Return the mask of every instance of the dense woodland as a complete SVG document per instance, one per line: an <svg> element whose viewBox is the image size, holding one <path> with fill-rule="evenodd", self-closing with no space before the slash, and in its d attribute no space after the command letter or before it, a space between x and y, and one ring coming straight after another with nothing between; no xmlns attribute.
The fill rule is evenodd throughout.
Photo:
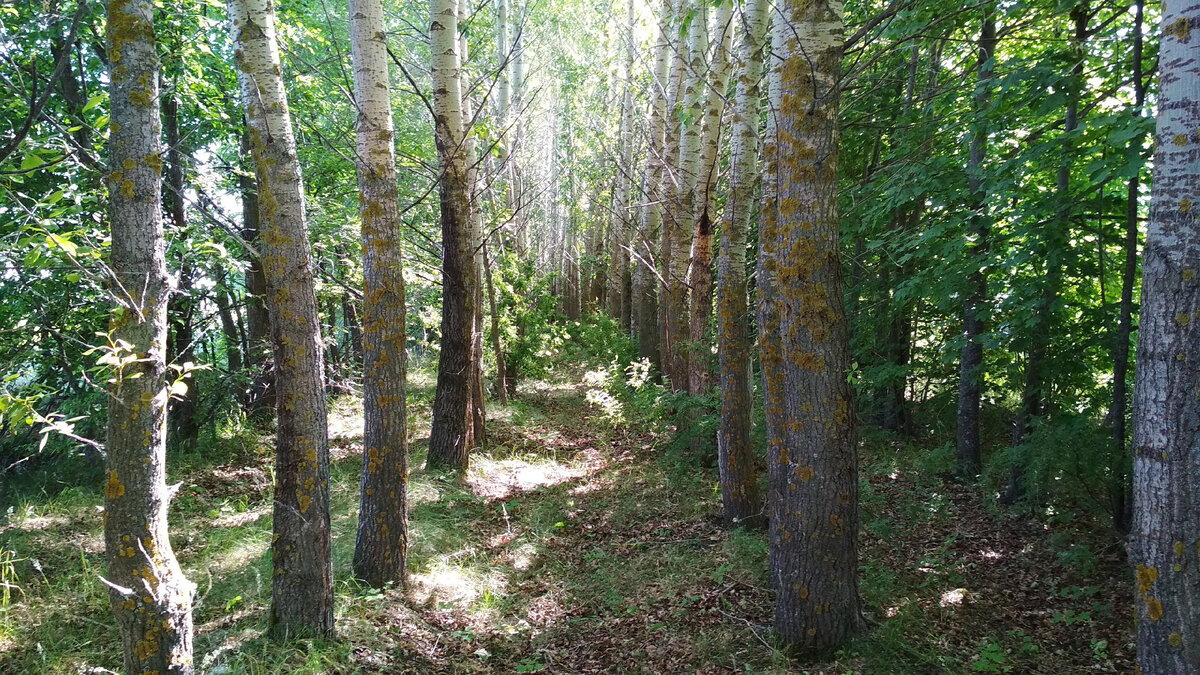
<svg viewBox="0 0 1200 675"><path fill-rule="evenodd" d="M807 0L226 0L22 0L0 3L0 605L0 672L169 673L366 672L1200 672L1200 278L1200 224L1191 208L1200 186L1200 10L1196 2Z"/></svg>

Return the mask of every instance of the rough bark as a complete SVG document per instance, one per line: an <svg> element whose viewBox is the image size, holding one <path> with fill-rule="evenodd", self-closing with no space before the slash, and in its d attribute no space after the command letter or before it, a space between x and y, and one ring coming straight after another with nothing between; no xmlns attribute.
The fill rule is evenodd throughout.
<svg viewBox="0 0 1200 675"><path fill-rule="evenodd" d="M460 73L457 2L453 0L430 0L430 25L435 136L440 168L439 187L442 245L443 309L441 325L439 364L427 461L428 466L466 471L472 430L469 411L475 309L474 254L471 238L470 179L464 136L463 100Z"/></svg>
<svg viewBox="0 0 1200 675"><path fill-rule="evenodd" d="M761 91L759 85L763 68L762 53L766 34L768 1L750 0L745 7L733 127L728 198L723 219L718 268L718 354L722 400L721 420L717 443L720 484L725 522L730 525L759 526L765 521L751 437L753 407L750 310L747 301L746 254L747 236L758 173Z"/></svg>
<svg viewBox="0 0 1200 675"><path fill-rule="evenodd" d="M261 222L260 244L275 368L276 412L278 427L276 435L272 596L270 619L272 634L282 638L300 635L326 637L333 634L333 597L329 497L329 461L321 331L318 313L302 183L276 40L274 4L269 0L229 0L228 6L241 94L256 173Z"/></svg>
<svg viewBox="0 0 1200 675"><path fill-rule="evenodd" d="M858 485L854 407L845 373L850 367L848 333L843 304L837 206L838 103L844 29L842 3L784 0L775 16L771 54L769 129L764 155L769 166L763 177L776 183L764 191L758 276L760 298L759 333L764 385L769 461L769 570L776 597L775 629L789 646L823 649L842 642L862 627L857 578Z"/></svg>
<svg viewBox="0 0 1200 675"><path fill-rule="evenodd" d="M353 567L355 577L376 588L392 583L403 587L406 579L408 450L406 394L406 314L403 258L385 22L381 0L348 0L348 6L355 100L358 112L356 127L356 167L359 187L364 279L363 332L364 449L360 485L360 504Z"/></svg>
<svg viewBox="0 0 1200 675"><path fill-rule="evenodd" d="M984 320L987 286L985 260L990 248L991 223L987 210L983 178L983 164L986 158L988 126L986 112L990 102L990 91L997 37L994 5L984 6L978 49L978 70L970 148L967 171L971 213L968 223L971 246L969 253L972 257L963 310L963 345L961 349L957 411L956 448L958 477L970 479L978 474L981 464L980 431L980 404L984 374L983 367L983 346L979 339L986 327Z"/></svg>
<svg viewBox="0 0 1200 675"><path fill-rule="evenodd" d="M110 56L109 85L111 106L110 173L106 176L111 232L111 267L118 285L114 292L117 305L110 327L112 376L109 382L104 530L110 600L120 632L126 672L193 673L191 605L195 587L182 574L168 537L169 492L166 485L166 413L169 396L165 355L170 282L167 274L161 200L162 147L160 143L159 68L153 23L154 5L148 0L110 0L107 6L106 48Z"/></svg>
<svg viewBox="0 0 1200 675"><path fill-rule="evenodd" d="M1200 68L1192 32L1200 28L1200 2L1166 3L1162 17L1156 145L1149 221L1143 263L1142 292L1133 411L1136 422L1133 441L1134 518L1129 561L1136 570L1137 656L1140 673L1200 673L1200 639L1195 631L1200 622L1200 541L1196 540L1200 525L1200 391L1200 234L1195 201L1200 180L1200 137L1195 126L1200 114Z"/></svg>
<svg viewBox="0 0 1200 675"><path fill-rule="evenodd" d="M494 284L493 285L491 260L485 243L483 250L485 280L489 305L490 323L490 337L496 365L496 380L495 387L497 394L497 398L502 405L508 405L508 394L506 384L506 363L501 341L499 323L499 315Z"/></svg>
<svg viewBox="0 0 1200 675"><path fill-rule="evenodd" d="M678 122L684 101L685 79L688 68L688 44L678 37L687 5L685 0L673 0L670 34L676 36L672 48L673 56L667 90L668 125L664 143L664 174L662 239L660 250L662 286L660 297L662 359L666 373L673 391L687 391L687 355L683 345L687 329L685 276L688 251L684 248L686 239L682 232L691 233L691 221L681 222L680 216L685 212L679 198L684 189L679 163L682 141L682 125Z"/></svg>
<svg viewBox="0 0 1200 675"><path fill-rule="evenodd" d="M630 258L628 249L633 229L633 220L630 199L634 169L632 164L634 60L634 43L635 13L633 0L626 0L627 17L623 39L625 50L619 81L623 89L620 117L617 167L613 203L613 226L610 245L609 312L626 332L630 330L630 294L627 289L630 278Z"/></svg>

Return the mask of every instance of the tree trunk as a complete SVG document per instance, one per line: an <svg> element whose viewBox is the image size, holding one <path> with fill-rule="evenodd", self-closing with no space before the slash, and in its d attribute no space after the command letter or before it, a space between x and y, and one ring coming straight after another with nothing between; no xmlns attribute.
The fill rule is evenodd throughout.
<svg viewBox="0 0 1200 675"><path fill-rule="evenodd" d="M721 422L717 443L721 490L725 521L730 525L759 526L765 522L751 437L753 400L750 319L747 301L746 257L747 233L758 174L762 57L767 25L768 0L749 0L745 8L737 89L733 128L728 199L723 221L718 268L718 351L722 399Z"/></svg>
<svg viewBox="0 0 1200 675"><path fill-rule="evenodd" d="M764 155L768 166L763 178L776 184L764 189L758 280L761 295L759 329L769 456L770 577L776 594L775 628L786 644L819 650L839 644L862 627L857 578L858 487L854 406L845 373L850 369L848 334L843 305L837 196L838 105L843 41L842 3L784 0L775 17L771 55L769 127Z"/></svg>
<svg viewBox="0 0 1200 675"><path fill-rule="evenodd" d="M499 315L495 291L492 278L492 270L486 243L483 248L485 280L489 304L491 341L496 363L496 382L495 387L500 405L508 405L508 394L506 384L506 364L500 336Z"/></svg>
<svg viewBox="0 0 1200 675"><path fill-rule="evenodd" d="M1195 124L1200 115L1200 65L1191 31L1200 25L1200 3L1166 3L1162 16L1157 125L1150 216L1143 262L1142 294L1133 409L1136 424L1133 441L1134 518L1129 561L1136 569L1137 658L1141 673L1200 673L1200 639L1195 631L1200 621L1200 546L1196 540L1200 525L1200 444L1200 397L1196 396L1200 372L1200 226L1192 199L1200 182L1200 141Z"/></svg>
<svg viewBox="0 0 1200 675"><path fill-rule="evenodd" d="M356 166L359 186L364 285L363 358L364 430L359 513L353 564L354 576L377 589L391 582L402 587L406 582L408 450L406 392L407 343L403 255L384 15L381 0L349 0L348 7L355 96L358 113L356 121Z"/></svg>
<svg viewBox="0 0 1200 675"><path fill-rule="evenodd" d="M457 1L453 0L430 0L430 25L435 136L440 168L439 191L443 254L443 306L441 326L441 346L427 462L430 468L444 467L460 471L466 471L471 441L472 425L468 424L475 310L475 272L470 205L470 178L464 136L463 100L460 73Z"/></svg>
<svg viewBox="0 0 1200 675"><path fill-rule="evenodd" d="M997 41L994 4L984 6L978 51L978 71L974 110L976 120L971 129L970 153L967 168L971 214L968 223L972 258L963 307L963 346L961 350L957 413L956 448L958 477L972 480L981 468L980 427L980 405L984 375L983 364L983 346L979 339L986 327L984 319L987 299L986 258L989 254L991 223L987 211L983 164L986 158L988 129L987 114Z"/></svg>
<svg viewBox="0 0 1200 675"><path fill-rule="evenodd" d="M1113 398L1108 417L1112 421L1113 453L1109 491L1109 501L1115 530L1123 535L1128 533L1132 517L1132 507L1130 477L1130 459L1127 446L1127 384L1132 326L1134 286L1136 282L1138 250L1138 203L1140 188L1140 176L1133 176L1128 182L1121 298L1117 331L1113 348ZM1145 100L1145 87L1142 64L1143 50L1142 29L1144 17L1144 1L1137 0L1133 36L1133 64L1132 71L1135 94L1135 115L1142 116Z"/></svg>
<svg viewBox="0 0 1200 675"><path fill-rule="evenodd" d="M228 4L242 99L255 166L263 226L260 241L275 368L277 430L276 441L271 631L283 639L297 634L324 638L333 635L333 587L330 532L329 461L321 334L301 177L276 42L274 4L269 0L229 0Z"/></svg>
<svg viewBox="0 0 1200 675"><path fill-rule="evenodd" d="M110 264L118 284L110 337L115 347L105 358L113 368L108 390L107 463L104 530L110 600L120 631L126 672L193 673L191 608L195 587L182 575L168 536L169 491L166 485L166 412L169 395L165 354L170 283L167 272L161 202L162 147L160 142L159 77L153 21L154 7L148 0L109 3L105 44L110 56L109 81L112 123L108 183L111 236Z"/></svg>
<svg viewBox="0 0 1200 675"><path fill-rule="evenodd" d="M620 118L618 153L613 212L614 220L610 248L609 311L627 333L631 328L629 319L630 297L627 286L630 276L630 258L628 249L632 230L632 211L629 203L634 169L632 162L633 112L635 13L633 0L626 0L627 15L624 38L625 54L619 79L623 91Z"/></svg>
<svg viewBox="0 0 1200 675"><path fill-rule="evenodd" d="M243 367L241 347L238 328L233 314L231 300L232 292L228 287L227 280L223 270L218 271L217 283L213 291L213 296L218 309L224 339L228 374L232 376L241 372ZM242 398L239 391L238 401L243 403Z"/></svg>
<svg viewBox="0 0 1200 675"><path fill-rule="evenodd" d="M164 201L175 237L185 237L187 226L184 199L184 180L177 100L164 92L160 102L163 126L167 144L166 179ZM185 257L181 264L177 287L171 295L168 308L169 325L168 348L168 362L179 365L195 361L193 321L197 303L191 295L193 270L190 262ZM185 445L193 445L198 438L197 413L198 389L194 378L187 378L187 392L173 397L168 406L169 423L176 442Z"/></svg>
<svg viewBox="0 0 1200 675"><path fill-rule="evenodd" d="M690 304L689 321L689 336L694 347L689 364L689 392L695 395L709 392L712 387L712 364L708 349L712 342L710 323L712 318L714 287L713 260L713 234L716 218L716 188L722 121L725 109L725 95L731 66L729 52L731 48L734 26L732 22L733 0L719 0L717 8L705 103L700 151L700 167L695 190L695 221L689 267Z"/></svg>
<svg viewBox="0 0 1200 675"><path fill-rule="evenodd" d="M1059 206L1055 221L1044 228L1041 237L1045 260L1045 278L1037 308L1025 365L1025 376L1021 403L1014 423L1013 446L1020 446L1027 442L1035 420L1043 414L1048 402L1047 379L1050 357L1050 337L1055 327L1054 313L1062 282L1064 253L1069 249L1069 233L1073 211L1070 192L1071 159L1075 156L1073 148L1068 147L1057 172L1056 198ZM1078 128L1078 106L1083 80L1083 59L1081 55L1075 63L1067 92L1068 103L1064 118L1063 134L1070 134ZM1081 54L1088 35L1087 27L1089 15L1086 3L1079 3L1072 9L1071 16L1074 23L1073 52ZM1015 463L1010 469L1008 483L1000 499L1003 504L1014 504L1024 492L1021 483L1022 468Z"/></svg>
<svg viewBox="0 0 1200 675"><path fill-rule="evenodd" d="M275 404L272 378L263 370L269 345L270 319L265 302L266 286L261 256L255 252L247 251L248 264L244 277L246 313L246 343L244 347L245 361L252 378L250 407L254 410L264 407L274 408ZM260 219L257 180L253 173L249 134L248 130L244 130L240 140L240 151L243 170L238 177L243 213L242 238L257 250L261 245L259 241Z"/></svg>

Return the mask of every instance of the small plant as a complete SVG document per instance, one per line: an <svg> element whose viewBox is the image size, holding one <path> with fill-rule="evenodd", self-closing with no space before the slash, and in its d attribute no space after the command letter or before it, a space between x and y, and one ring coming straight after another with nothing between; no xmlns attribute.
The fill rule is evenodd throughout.
<svg viewBox="0 0 1200 675"><path fill-rule="evenodd" d="M524 658L514 666L514 672L522 673L539 672L545 670L545 666L537 658Z"/></svg>
<svg viewBox="0 0 1200 675"><path fill-rule="evenodd" d="M981 648L977 658L971 665L971 670L978 672L1008 672L1012 669L1005 665L1005 655L1000 645L993 639L989 638L984 643Z"/></svg>
<svg viewBox="0 0 1200 675"><path fill-rule="evenodd" d="M1093 640L1091 645L1094 658L1099 661L1106 661L1109 657L1107 651L1108 644L1107 640L1100 639L1102 640Z"/></svg>

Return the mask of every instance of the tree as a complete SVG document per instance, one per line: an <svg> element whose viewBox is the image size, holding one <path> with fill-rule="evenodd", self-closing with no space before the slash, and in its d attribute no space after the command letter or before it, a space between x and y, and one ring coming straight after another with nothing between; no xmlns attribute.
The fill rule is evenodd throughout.
<svg viewBox="0 0 1200 675"><path fill-rule="evenodd" d="M228 10L250 147L256 170L262 263L275 366L276 414L274 523L271 625L275 636L308 635L322 637L333 634L333 587L330 532L329 463L321 329L318 313L302 182L276 40L274 3L270 0L228 0Z"/></svg>
<svg viewBox="0 0 1200 675"><path fill-rule="evenodd" d="M775 628L787 644L815 649L834 646L859 630L862 624L857 579L857 445L853 404L846 374L850 367L848 333L843 305L837 205L838 108L843 40L842 3L785 1L777 9L772 32L768 125L765 147L764 199L759 248L759 331L769 455L769 573L776 596Z"/></svg>
<svg viewBox="0 0 1200 675"><path fill-rule="evenodd" d="M364 281L363 362L364 414L363 462L358 526L353 567L355 576L377 588L389 582L405 584L407 540L407 500L406 312L398 196L386 34L381 0L348 0L355 98L358 107L356 156L361 208Z"/></svg>
<svg viewBox="0 0 1200 675"><path fill-rule="evenodd" d="M996 32L995 6L987 5L984 9L978 49L978 78L975 97L975 120L972 126L968 167L970 211L969 230L974 258L965 291L963 307L963 346L961 351L958 395L956 448L958 476L965 478L973 477L978 473L981 463L979 431L979 416L983 377L983 347L980 338L984 330L983 314L987 295L987 280L984 268L984 258L989 250L990 229L986 210L983 165L986 156L988 127L987 118L997 39Z"/></svg>
<svg viewBox="0 0 1200 675"><path fill-rule="evenodd" d="M726 524L758 525L763 522L763 509L751 438L752 410L750 310L747 304L746 255L747 242L746 231L750 218L755 188L759 180L758 167L760 132L762 54L767 26L767 1L750 0L745 8L741 33L742 37L733 129L728 197L721 230L718 289L718 353L722 399L721 420L717 444L721 491Z"/></svg>
<svg viewBox="0 0 1200 675"><path fill-rule="evenodd" d="M456 0L430 0L430 32L432 63L434 125L439 167L439 190L443 256L442 264L443 290L440 354L427 462L430 467L444 467L460 470L467 469L473 426L470 387L473 366L476 270L470 208L471 188L468 156L466 151L457 6Z"/></svg>
<svg viewBox="0 0 1200 675"><path fill-rule="evenodd" d="M129 672L192 673L192 601L195 586L185 578L174 555L168 533L169 492L166 483L166 418L169 399L176 387L167 383L166 353L168 304L172 290L167 273L161 199L163 164L159 105L159 65L153 21L154 5L147 0L111 1L108 6L105 46L109 56L109 88L111 105L110 172L106 177L111 233L111 262L116 299L109 330L110 347L101 361L111 366L107 434L108 463L105 486L104 534L110 599L121 635L125 669Z"/></svg>
<svg viewBox="0 0 1200 675"><path fill-rule="evenodd" d="M1158 113L1152 196L1143 263L1142 296L1133 407L1136 422L1133 443L1134 518L1129 562L1136 568L1137 660L1142 673L1187 673L1200 671L1200 640L1195 633L1200 621L1200 601L1194 592L1200 582L1195 533L1200 529L1200 492L1195 484L1200 465L1200 398L1196 395L1200 372L1200 227L1192 199L1200 182L1200 137L1196 128L1200 99L1197 95L1200 72L1192 30L1200 24L1200 6L1193 4L1168 4L1163 8L1160 54Z"/></svg>

